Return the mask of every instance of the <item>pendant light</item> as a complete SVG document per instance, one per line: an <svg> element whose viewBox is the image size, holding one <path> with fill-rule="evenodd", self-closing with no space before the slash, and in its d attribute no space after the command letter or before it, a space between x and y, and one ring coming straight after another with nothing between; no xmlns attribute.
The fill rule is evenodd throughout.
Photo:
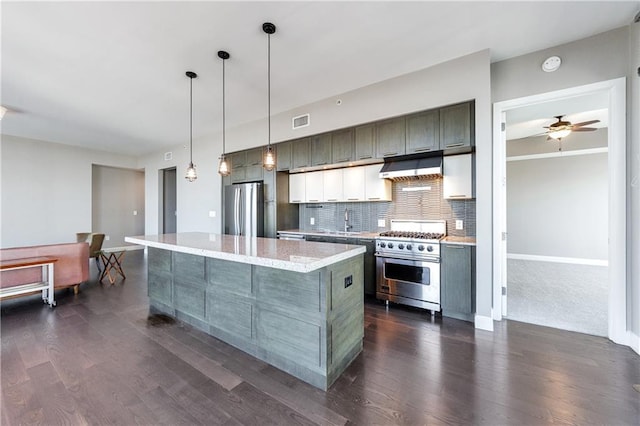
<svg viewBox="0 0 640 426"><path fill-rule="evenodd" d="M191 71L187 71L186 76L190 78L190 139L190 162L186 174L185 178L190 182L192 182L197 179L196 169L193 163L192 158L192 98L193 100L192 91L192 87L193 79L197 78L197 74Z"/></svg>
<svg viewBox="0 0 640 426"><path fill-rule="evenodd" d="M230 57L229 53L225 51L218 51L218 57L222 59L222 154L220 158L218 172L222 177L230 175L230 169L228 163L226 159L225 150L225 94L225 60L229 59Z"/></svg>
<svg viewBox="0 0 640 426"><path fill-rule="evenodd" d="M263 161L263 166L268 172L274 169L276 165L275 155L272 148L271 143L271 126L270 119L271 115L270 100L270 92L271 94L270 85L270 56L271 58L270 49L270 40L271 34L275 34L276 28L274 24L267 22L262 25L263 30L268 36L268 144Z"/></svg>

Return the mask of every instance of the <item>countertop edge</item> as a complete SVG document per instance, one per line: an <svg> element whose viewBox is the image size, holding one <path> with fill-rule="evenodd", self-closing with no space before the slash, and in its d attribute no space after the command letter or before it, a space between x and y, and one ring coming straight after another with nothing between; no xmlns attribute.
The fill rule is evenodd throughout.
<svg viewBox="0 0 640 426"><path fill-rule="evenodd" d="M348 251L320 259L316 261L304 264L283 260L273 259L229 253L163 243L159 242L149 241L132 237L125 237L126 242L167 250L230 261L298 272L305 273L311 272L332 264L342 261L366 252L365 246L355 246ZM309 244L314 244L310 241Z"/></svg>
<svg viewBox="0 0 640 426"><path fill-rule="evenodd" d="M476 246L476 242L475 238L465 237L446 237L440 242L443 244L459 245Z"/></svg>

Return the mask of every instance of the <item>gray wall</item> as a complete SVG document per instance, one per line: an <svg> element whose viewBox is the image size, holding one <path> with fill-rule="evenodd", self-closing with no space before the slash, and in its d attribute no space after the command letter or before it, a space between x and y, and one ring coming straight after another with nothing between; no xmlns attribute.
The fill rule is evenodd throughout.
<svg viewBox="0 0 640 426"><path fill-rule="evenodd" d="M2 135L0 146L1 191L0 246L7 247L48 244L76 241L76 232L85 232L92 229L92 164L100 164L118 167L135 168L136 160L130 157L54 143Z"/></svg>
<svg viewBox="0 0 640 426"><path fill-rule="evenodd" d="M110 238L104 241L103 248L128 246L124 240L125 236L144 235L144 171L134 170L94 165L92 176L92 232L103 233Z"/></svg>
<svg viewBox="0 0 640 426"><path fill-rule="evenodd" d="M584 39L492 64L491 69L491 86L493 102L503 101L622 77L626 77L628 86L627 112L628 134L627 140L628 166L627 174L628 196L627 233L630 237L627 246L628 283L627 287L628 303L628 327L636 336L640 334L640 271L637 265L640 251L640 223L637 219L640 215L640 186L637 181L640 170L640 159L638 117L640 113L640 108L637 67L640 48L640 23L635 23L630 25ZM558 71L551 73L544 73L540 67L543 61L552 54L562 57L562 66ZM640 347L640 342L634 343Z"/></svg>
<svg viewBox="0 0 640 426"><path fill-rule="evenodd" d="M604 260L608 259L608 176L607 153L575 156L570 156L507 162L507 231L509 236L507 249L509 253Z"/></svg>

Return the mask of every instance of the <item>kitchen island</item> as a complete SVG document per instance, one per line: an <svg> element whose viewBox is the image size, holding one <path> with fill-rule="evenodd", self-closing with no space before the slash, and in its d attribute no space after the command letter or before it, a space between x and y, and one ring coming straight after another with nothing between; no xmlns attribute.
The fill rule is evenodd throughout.
<svg viewBox="0 0 640 426"><path fill-rule="evenodd" d="M343 244L331 244L191 232L187 233L126 237L126 242L148 246L148 293L152 310L168 314L234 346L306 382L325 390L333 383L362 350L364 330L363 281L363 255L366 247Z"/></svg>

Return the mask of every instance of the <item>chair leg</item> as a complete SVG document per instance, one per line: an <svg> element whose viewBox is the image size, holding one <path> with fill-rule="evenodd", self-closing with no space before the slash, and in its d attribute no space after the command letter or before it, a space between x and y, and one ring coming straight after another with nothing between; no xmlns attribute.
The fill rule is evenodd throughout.
<svg viewBox="0 0 640 426"><path fill-rule="evenodd" d="M73 285L73 289L74 295L77 295L79 291L79 284L74 286Z"/></svg>
<svg viewBox="0 0 640 426"><path fill-rule="evenodd" d="M100 261L99 256L97 256L93 259L95 259L96 266L98 270L99 274L101 272L100 263Z"/></svg>

